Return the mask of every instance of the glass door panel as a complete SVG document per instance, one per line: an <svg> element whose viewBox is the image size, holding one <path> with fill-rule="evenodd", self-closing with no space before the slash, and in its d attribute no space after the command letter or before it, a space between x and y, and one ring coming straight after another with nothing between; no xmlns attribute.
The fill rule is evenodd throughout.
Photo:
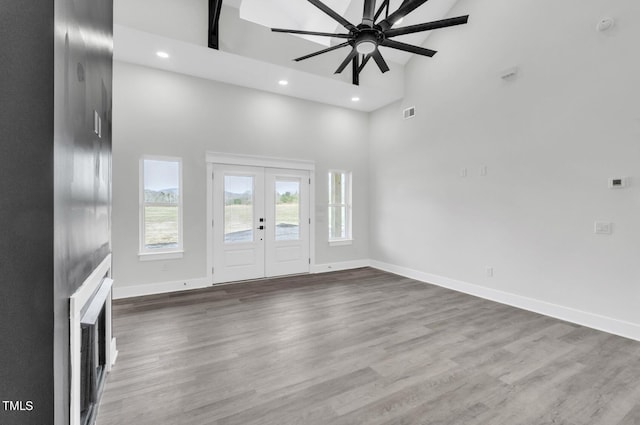
<svg viewBox="0 0 640 425"><path fill-rule="evenodd" d="M300 179L294 180L275 180L275 241L292 240L300 240Z"/></svg>
<svg viewBox="0 0 640 425"><path fill-rule="evenodd" d="M224 180L224 243L231 243L252 242L254 238L253 226L254 222L254 176L243 176L225 175Z"/></svg>

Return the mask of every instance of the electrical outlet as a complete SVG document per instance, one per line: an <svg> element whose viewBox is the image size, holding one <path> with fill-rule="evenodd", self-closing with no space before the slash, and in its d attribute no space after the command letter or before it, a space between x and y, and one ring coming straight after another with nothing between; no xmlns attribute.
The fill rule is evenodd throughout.
<svg viewBox="0 0 640 425"><path fill-rule="evenodd" d="M494 273L493 267L486 267L486 276L489 277L493 277Z"/></svg>
<svg viewBox="0 0 640 425"><path fill-rule="evenodd" d="M596 221L594 224L594 233L597 234L604 234L608 235L612 234L613 228L613 223L609 222Z"/></svg>
<svg viewBox="0 0 640 425"><path fill-rule="evenodd" d="M608 187L611 189L619 189L626 188L629 184L629 178L625 177L619 177L615 178L610 178L608 181Z"/></svg>

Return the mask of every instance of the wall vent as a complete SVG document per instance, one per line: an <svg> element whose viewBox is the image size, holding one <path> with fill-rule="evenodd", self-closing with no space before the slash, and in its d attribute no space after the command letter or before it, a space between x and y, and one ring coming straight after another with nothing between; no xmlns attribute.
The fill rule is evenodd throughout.
<svg viewBox="0 0 640 425"><path fill-rule="evenodd" d="M407 108L403 112L403 116L405 120L411 118L413 118L415 115L415 106Z"/></svg>

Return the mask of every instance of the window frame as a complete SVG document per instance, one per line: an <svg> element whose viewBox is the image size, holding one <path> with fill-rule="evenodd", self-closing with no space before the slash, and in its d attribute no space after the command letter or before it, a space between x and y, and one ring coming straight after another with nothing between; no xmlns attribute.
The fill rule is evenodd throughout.
<svg viewBox="0 0 640 425"><path fill-rule="evenodd" d="M331 238L331 223L329 219L327 228L328 234L328 241L330 246L350 245L353 241L353 235L352 231L353 227L352 209L353 211L352 198L352 180L353 182L352 172L344 170L334 169L329 169L327 174L328 180L328 184L327 188L328 192L328 204L327 213L329 218L331 209L337 207L345 207L346 220L345 221L345 236L340 238ZM345 191L345 196L344 203L331 203L331 190L332 174L339 174L343 174L344 178L343 184Z"/></svg>
<svg viewBox="0 0 640 425"><path fill-rule="evenodd" d="M150 261L159 260L178 259L183 257L184 250L183 241L184 237L183 230L183 166L182 157L147 155L143 155L139 161L139 240L138 255L140 261ZM176 247L168 248L160 248L150 249L145 247L145 207L151 205L168 205L163 203L149 203L145 202L144 190L145 186L144 175L144 164L145 160L172 162L178 162L178 201L177 205L178 211L178 243Z"/></svg>

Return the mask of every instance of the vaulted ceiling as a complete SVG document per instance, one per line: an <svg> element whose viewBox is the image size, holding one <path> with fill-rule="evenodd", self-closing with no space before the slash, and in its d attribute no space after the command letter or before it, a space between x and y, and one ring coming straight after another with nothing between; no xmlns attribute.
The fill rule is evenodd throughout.
<svg viewBox="0 0 640 425"><path fill-rule="evenodd" d="M392 70L382 75L375 65L364 68L359 86L352 85L350 70L334 76L335 69L349 53L349 49L341 49L300 62L293 62L293 58L317 51L341 41L331 38L272 33L269 29L273 27L336 33L346 33L343 27L306 0L224 0L220 21L220 49L216 51L207 47L208 12L208 0L115 0L114 56L119 60L306 99L366 111L371 111L402 98L404 94L404 65L410 60L437 60L437 55L433 58L417 57L408 53L381 47L381 51ZM430 0L407 16L400 26L438 20L446 17L457 0ZM363 0L324 0L325 4L356 25L362 21ZM430 31L397 37L396 40L419 46L429 47L427 41ZM396 10L403 0L390 0L390 12ZM158 51L168 51L170 58L160 59L154 54ZM286 86L278 85L281 80L289 81Z"/></svg>

